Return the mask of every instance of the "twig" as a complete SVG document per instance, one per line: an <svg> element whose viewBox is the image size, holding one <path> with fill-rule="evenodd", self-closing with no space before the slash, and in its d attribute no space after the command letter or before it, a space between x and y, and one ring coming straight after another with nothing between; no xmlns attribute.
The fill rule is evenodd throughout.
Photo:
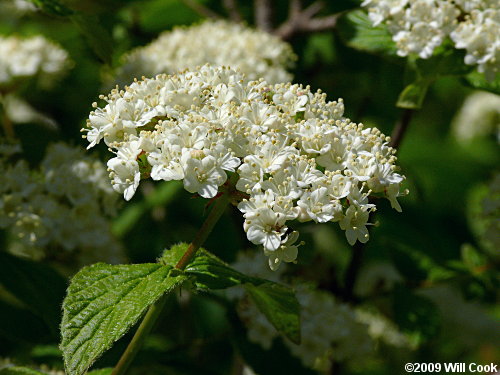
<svg viewBox="0 0 500 375"><path fill-rule="evenodd" d="M413 114L415 110L409 109L405 109L402 114L401 118L395 126L391 135L391 140L389 144L392 147L397 149L400 145L404 136L405 136L407 130Z"/></svg>
<svg viewBox="0 0 500 375"><path fill-rule="evenodd" d="M317 13L319 13L324 6L323 1L316 1L303 10L300 1L301 0L293 0L290 5L289 16L287 20L278 28L273 33L286 41L296 34L303 32L312 32L326 30L335 27L340 14L336 14L323 17L315 17Z"/></svg>
<svg viewBox="0 0 500 375"><path fill-rule="evenodd" d="M222 17L221 16L207 7L195 0L182 0L183 3L190 8L200 15L204 17L215 19L219 19Z"/></svg>
<svg viewBox="0 0 500 375"><path fill-rule="evenodd" d="M243 21L243 18L240 12L236 3L236 0L223 0L223 5L232 21L239 23Z"/></svg>
<svg viewBox="0 0 500 375"><path fill-rule="evenodd" d="M255 22L257 27L267 32L271 33L273 30L272 16L273 10L270 0L254 0L255 18Z"/></svg>

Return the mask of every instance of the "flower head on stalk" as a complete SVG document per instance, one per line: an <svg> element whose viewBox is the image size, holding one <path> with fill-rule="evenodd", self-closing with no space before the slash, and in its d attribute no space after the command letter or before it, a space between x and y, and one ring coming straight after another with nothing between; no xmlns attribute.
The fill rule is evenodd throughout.
<svg viewBox="0 0 500 375"><path fill-rule="evenodd" d="M235 187L240 193L238 208L244 216L244 229L250 242L263 247L273 270L282 262L293 262L297 256L297 234L288 227L289 221L339 222L350 244L368 241L368 216L376 207L367 197L374 194L389 199L394 209L401 210L397 200L404 177L396 172L394 149L388 146L388 139L377 128L366 128L343 117L344 105L342 99L327 103L325 94L320 91L313 93L309 87L291 83L270 85L263 80L247 82L241 74L229 68L206 65L195 70L136 81L122 90L116 89L101 98L107 103L91 112L85 131L91 147L102 140L117 154L108 163L113 186L128 200L132 198L142 178L150 177L154 180L182 180L186 190L206 198L214 198L227 180L227 172L236 173L238 178Z"/></svg>

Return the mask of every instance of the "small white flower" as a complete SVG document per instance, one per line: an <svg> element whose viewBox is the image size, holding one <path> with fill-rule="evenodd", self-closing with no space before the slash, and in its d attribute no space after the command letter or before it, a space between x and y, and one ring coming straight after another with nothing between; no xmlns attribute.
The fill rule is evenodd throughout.
<svg viewBox="0 0 500 375"><path fill-rule="evenodd" d="M247 233L247 238L254 244L263 246L265 250L270 251L277 250L281 244L281 238L286 233L287 227L285 226L286 216L280 213L275 212L269 208L262 208L257 211L252 213L244 222L244 228Z"/></svg>
<svg viewBox="0 0 500 375"><path fill-rule="evenodd" d="M358 206L352 205L346 210L344 218L339 221L340 228L346 231L346 236L348 241L351 246L354 245L357 240L362 243L366 243L369 238L369 234L366 226L368 223L369 214L369 210L364 206Z"/></svg>
<svg viewBox="0 0 500 375"><path fill-rule="evenodd" d="M184 169L184 188L189 192L196 193L205 198L211 198L215 197L218 191L218 187L222 185L226 181L227 177L226 173L221 168L217 166L215 157L209 155L201 158L201 159L194 157L186 158Z"/></svg>
<svg viewBox="0 0 500 375"><path fill-rule="evenodd" d="M139 165L136 160L138 156L142 151L139 147L139 140L131 141L127 146L122 147L118 152L116 157L108 161L107 165L110 170L110 175L113 187L117 192L125 194L124 195L125 200L130 200L133 196L140 182L140 174Z"/></svg>
<svg viewBox="0 0 500 375"><path fill-rule="evenodd" d="M295 261L297 257L299 244L295 244L298 239L299 235L298 231L294 231L283 239L280 246L275 251L264 250L265 255L269 256L269 266L271 270L276 271L282 262L290 263Z"/></svg>

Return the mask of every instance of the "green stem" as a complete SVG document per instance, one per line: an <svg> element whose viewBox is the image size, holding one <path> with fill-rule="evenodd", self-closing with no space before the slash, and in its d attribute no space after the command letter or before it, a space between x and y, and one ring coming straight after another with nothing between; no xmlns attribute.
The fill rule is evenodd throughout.
<svg viewBox="0 0 500 375"><path fill-rule="evenodd" d="M229 194L224 194L215 200L214 206L211 211L209 215L196 235L186 251L176 265L175 268L182 270L187 266L194 257L197 251L205 241L213 229L215 225L222 215L227 207L230 201Z"/></svg>
<svg viewBox="0 0 500 375"><path fill-rule="evenodd" d="M141 348L146 337L149 334L161 313L164 307L166 301L169 295L165 294L149 308L145 316L131 341L113 370L112 375L125 374L138 352Z"/></svg>
<svg viewBox="0 0 500 375"><path fill-rule="evenodd" d="M157 320L164 306L168 295L164 295L155 303L150 307L134 336L111 374L112 375L122 375L126 373L129 367L142 345L146 336L150 332ZM216 199L214 205L207 218L197 233L186 251L176 265L175 268L182 270L188 265L195 255L197 251L205 241L224 212L230 201L230 196L231 182L229 182L229 189Z"/></svg>

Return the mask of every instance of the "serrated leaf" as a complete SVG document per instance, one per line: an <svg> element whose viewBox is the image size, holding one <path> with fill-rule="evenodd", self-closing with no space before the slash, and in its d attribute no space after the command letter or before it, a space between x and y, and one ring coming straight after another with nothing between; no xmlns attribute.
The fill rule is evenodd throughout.
<svg viewBox="0 0 500 375"><path fill-rule="evenodd" d="M245 289L260 310L277 330L279 332L283 334L296 344L300 344L301 337L300 332L300 306L292 289L283 286L272 282L268 282L257 286L250 284L244 284Z"/></svg>
<svg viewBox="0 0 500 375"><path fill-rule="evenodd" d="M79 375L85 373L98 357L107 350L135 324L149 306L166 293L170 292L186 280L186 276L181 274L171 275L172 267L159 264L118 265L109 265L102 263L83 268L72 280L68 289L68 293L63 305L63 320L61 325L62 341L60 346L63 354L66 370L69 375Z"/></svg>
<svg viewBox="0 0 500 375"><path fill-rule="evenodd" d="M1 369L0 370L0 375L47 375L47 373L46 372L42 372L25 367L17 366L12 366L14 367L9 367Z"/></svg>
<svg viewBox="0 0 500 375"><path fill-rule="evenodd" d="M251 277L247 276L232 268L214 255L201 248L196 257L186 268L186 273L195 277L195 285L200 289L223 289L249 282L256 285L263 284L266 280Z"/></svg>
<svg viewBox="0 0 500 375"><path fill-rule="evenodd" d="M383 53L388 55L395 56L397 51L396 46L392 39L392 36L385 25L381 24L374 27L366 12L362 10L353 10L340 18L337 28L341 37L348 46L363 51L375 53Z"/></svg>
<svg viewBox="0 0 500 375"><path fill-rule="evenodd" d="M98 16L79 13L70 16L70 18L86 39L89 45L100 60L110 66L112 62L113 46L113 41L110 32L102 26Z"/></svg>
<svg viewBox="0 0 500 375"><path fill-rule="evenodd" d="M487 80L484 74L476 71L475 71L465 76L464 81L466 84L474 88L491 92L500 95L500 75L497 74L496 78L494 80L490 81Z"/></svg>
<svg viewBox="0 0 500 375"><path fill-rule="evenodd" d="M57 333L60 322L60 305L64 297L66 286L66 280L54 270L46 265L20 258L4 252L0 252L0 284L10 292L35 314L42 318L55 335Z"/></svg>
<svg viewBox="0 0 500 375"><path fill-rule="evenodd" d="M397 101L396 106L400 108L411 109L419 109L421 108L427 92L428 88L432 81L427 79L420 79L406 86L399 96Z"/></svg>

